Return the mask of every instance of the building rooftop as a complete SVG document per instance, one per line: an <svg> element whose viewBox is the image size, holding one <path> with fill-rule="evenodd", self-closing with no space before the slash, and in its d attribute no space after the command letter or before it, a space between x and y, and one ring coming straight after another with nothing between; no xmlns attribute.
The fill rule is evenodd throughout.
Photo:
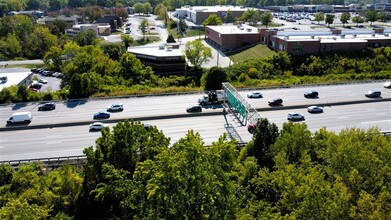
<svg viewBox="0 0 391 220"><path fill-rule="evenodd" d="M239 26L233 25L222 25L218 26L206 26L209 28L221 34L259 34L258 31L258 29L254 27L246 25L237 25Z"/></svg>
<svg viewBox="0 0 391 220"><path fill-rule="evenodd" d="M0 69L0 78L5 77L7 77L7 81L5 82L1 81L0 84L0 91L4 88L14 85L17 85L30 75L32 73L29 71L25 71L17 72L17 71L6 68L4 69Z"/></svg>
<svg viewBox="0 0 391 220"><path fill-rule="evenodd" d="M140 54L155 57L182 57L183 55L182 51L179 49L167 49L167 47L132 47L127 49L127 51L134 54Z"/></svg>
<svg viewBox="0 0 391 220"><path fill-rule="evenodd" d="M204 12L213 12L226 11L230 10L231 11L245 11L249 9L248 7L241 6L223 5L217 5L215 6L185 6L181 7L181 10L187 10L195 12L203 11ZM259 10L258 8L257 10Z"/></svg>
<svg viewBox="0 0 391 220"><path fill-rule="evenodd" d="M386 33L376 34L372 32L363 33L361 32L353 33L355 32L344 33L336 35L330 34L332 33L322 32L317 32L319 33L314 32L310 34L306 33L306 36L304 33L301 35L297 35L299 33L292 34L288 32L282 32L275 36L280 39L282 39L288 41L321 41L321 43L336 43L359 42L367 42L368 40L377 39L386 39L391 40L391 36L390 35Z"/></svg>
<svg viewBox="0 0 391 220"><path fill-rule="evenodd" d="M69 16L62 15L55 17L51 17L47 16L43 18L37 20L38 23L48 21L60 20L67 21L77 21L75 20L79 19L83 17L76 15Z"/></svg>

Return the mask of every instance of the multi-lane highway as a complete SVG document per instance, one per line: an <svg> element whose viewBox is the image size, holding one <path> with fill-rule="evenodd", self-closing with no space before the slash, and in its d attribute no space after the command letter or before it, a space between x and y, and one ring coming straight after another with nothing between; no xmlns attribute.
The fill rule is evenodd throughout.
<svg viewBox="0 0 391 220"><path fill-rule="evenodd" d="M183 114L187 106L196 104L201 94L194 94L190 95L181 95L136 97L132 98L117 99L87 100L64 102L57 103L57 107L54 111L38 112L37 107L39 103L18 104L2 106L0 108L0 128L6 126L6 121L13 112L31 111L34 118L30 125L47 124L52 124L76 121L83 121L92 120L93 113L102 110L113 103L123 103L125 111L111 114L111 119L131 118L135 117ZM255 108L268 108L267 101L278 96L284 100L284 106L307 105L325 104L329 103L359 100L370 100L363 95L369 90L376 89L382 91L382 95L383 99L391 99L391 90L383 88L383 82L372 83L345 85L310 87L300 87L288 89L276 89L262 90L264 99L247 99ZM303 97L303 93L311 89L316 89L319 93L319 99L307 99ZM215 109L205 109L204 112L220 111ZM247 92L240 92L244 98Z"/></svg>
<svg viewBox="0 0 391 220"><path fill-rule="evenodd" d="M1 106L1 120L5 121L8 116L14 112L23 111L33 111L34 121L30 124L49 123L56 123L72 121L92 120L93 112L104 109L108 105L114 102L123 102L126 111L112 114L112 118L119 118L173 114L183 114L186 107L191 104L195 104L200 94L195 95L171 96L158 96L111 100L111 99L68 104L64 103L59 103L56 110L47 112L36 112L36 104L28 104L22 107L8 106ZM85 147L93 145L96 138L100 136L100 132L88 132L88 125L67 127L55 127L51 129L29 129L9 131L0 131L0 161L49 157L80 155ZM311 131L315 131L324 126L329 130L337 132L346 127L353 127L366 128L377 126L384 131L391 131L391 101L349 105L325 106L323 114L310 114L306 112L306 108L272 111L261 111L261 115L276 123L280 128L286 120L286 116L288 112L296 111L305 114L307 124ZM224 115L205 116L200 112L198 117L150 120L145 122L156 126L164 132L166 136L170 137L173 143L185 135L189 129L193 129L201 134L206 144L210 144L225 132L235 138L246 142L251 139L251 135L247 132L246 126L241 125L232 115L222 116ZM275 89L263 90L264 98L247 100L255 107L265 109L271 108L267 106L267 100L277 96L283 98L285 106L294 105L310 105L321 103L355 100L366 100L363 94L368 90L373 89L381 90L383 98L391 98L391 91L381 87L383 83L369 83L367 84L315 87L320 94L319 99L304 99L303 92L311 88ZM218 109L209 109L208 111L222 111ZM240 92L245 96L246 92ZM110 123L110 127L115 125Z"/></svg>
<svg viewBox="0 0 391 220"><path fill-rule="evenodd" d="M2 132L0 142L0 161L8 160L29 159L50 157L81 155L82 151L85 147L94 145L95 139L100 136L100 132L88 132L88 124L83 126L63 127L48 129L20 130ZM288 112L295 111L304 113L306 118L305 122L311 131L315 132L320 128L325 127L329 130L339 132L341 129L354 127L366 129L375 126L384 131L391 131L391 103L377 102L379 103L372 103L349 105L344 105L324 108L324 113L320 114L311 114L307 113L305 108L274 111L264 111L260 114L275 123L281 128L283 123L287 122L286 116ZM156 126L165 133L165 135L171 138L171 143L174 143L181 138L191 129L200 133L206 144L210 144L225 132L229 134L229 136L245 142L251 140L251 135L247 132L246 127L240 124L233 115L219 115L213 116L184 118L146 121L143 123L148 123ZM110 124L111 128L115 124Z"/></svg>

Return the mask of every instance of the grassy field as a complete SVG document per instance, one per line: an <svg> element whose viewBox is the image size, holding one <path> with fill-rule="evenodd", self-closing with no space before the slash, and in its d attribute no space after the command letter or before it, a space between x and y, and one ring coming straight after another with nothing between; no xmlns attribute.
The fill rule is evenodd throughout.
<svg viewBox="0 0 391 220"><path fill-rule="evenodd" d="M197 31L199 30L189 29L188 29L186 34L187 35L182 37L189 37L198 36L200 35L202 39L205 33L203 30ZM167 29L170 35L171 33L176 40L178 37L177 28L170 29L169 26Z"/></svg>
<svg viewBox="0 0 391 220"><path fill-rule="evenodd" d="M250 59L262 58L266 58L271 56L275 54L277 52L275 52L267 47L267 46L260 44L253 47L249 48L245 50L229 56L232 61L235 62L239 62Z"/></svg>

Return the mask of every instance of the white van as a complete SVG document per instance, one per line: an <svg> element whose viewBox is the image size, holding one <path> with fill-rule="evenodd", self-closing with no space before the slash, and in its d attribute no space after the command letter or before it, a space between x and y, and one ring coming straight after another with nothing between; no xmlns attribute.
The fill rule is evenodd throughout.
<svg viewBox="0 0 391 220"><path fill-rule="evenodd" d="M18 112L20 113L15 113L11 115L11 116L7 121L7 123L8 125L16 123L30 123L33 117L32 118L31 112Z"/></svg>

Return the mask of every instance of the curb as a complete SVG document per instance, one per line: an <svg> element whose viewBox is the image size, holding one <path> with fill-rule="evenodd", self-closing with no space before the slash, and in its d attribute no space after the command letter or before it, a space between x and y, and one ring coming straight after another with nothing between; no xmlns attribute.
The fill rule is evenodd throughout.
<svg viewBox="0 0 391 220"><path fill-rule="evenodd" d="M149 116L145 116L130 118L126 118L112 119L104 120L105 123L116 123L120 121L127 120L139 121L152 120L157 120L179 118L209 116L223 115L223 111L218 110L214 112L195 113L177 114L167 115ZM67 127L84 125L88 125L97 121L91 120L86 121L79 121L62 123L52 124L33 125L31 126L21 125L17 125L2 127L0 127L0 131L9 131L20 130L52 128L59 127ZM380 98L378 99L358 100L342 102L326 103L318 103L317 106L331 106L350 105L367 103L376 102L384 102L391 101L391 98ZM264 107L255 109L261 112L263 111L271 111L292 109L301 108L306 108L310 105L293 105L289 106L275 106L266 108Z"/></svg>

